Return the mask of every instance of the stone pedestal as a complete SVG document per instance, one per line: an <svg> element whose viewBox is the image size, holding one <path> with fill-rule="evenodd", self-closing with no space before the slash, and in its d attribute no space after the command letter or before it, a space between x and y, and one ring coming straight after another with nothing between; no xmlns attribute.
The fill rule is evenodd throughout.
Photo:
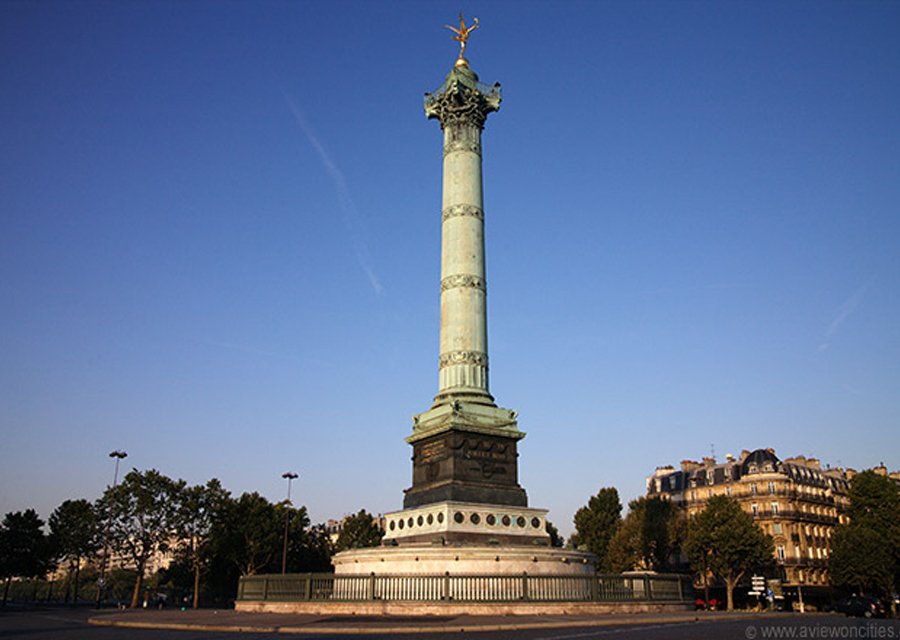
<svg viewBox="0 0 900 640"><path fill-rule="evenodd" d="M403 507L412 508L436 502L453 501L518 506L527 506L527 495L518 482L518 461L517 442L525 435L517 429L516 413L506 409L458 401L448 404L440 405L415 418L413 435L406 439L413 447L413 486L406 490Z"/></svg>
<svg viewBox="0 0 900 640"><path fill-rule="evenodd" d="M384 545L422 545L445 546L478 545L548 547L551 541L546 531L546 518L547 510L489 504L446 501L384 514L385 528Z"/></svg>

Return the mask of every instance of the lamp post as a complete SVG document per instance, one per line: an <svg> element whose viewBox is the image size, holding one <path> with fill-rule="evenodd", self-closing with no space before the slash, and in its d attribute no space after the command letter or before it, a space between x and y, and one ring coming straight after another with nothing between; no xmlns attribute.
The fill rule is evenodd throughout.
<svg viewBox="0 0 900 640"><path fill-rule="evenodd" d="M288 542L288 531L291 502L291 484L294 479L298 478L298 474L291 472L286 472L282 474L282 478L287 479L288 487L285 513L283 547L282 566L282 575L286 574L286 569Z"/></svg>
<svg viewBox="0 0 900 640"><path fill-rule="evenodd" d="M96 604L98 608L101 606L102 598L102 592L105 585L105 576L109 553L109 530L112 516L111 507L108 515L104 535L104 549L98 581ZM119 469L119 464L121 460L127 457L127 452L119 450L115 450L109 453L109 457L115 458L115 469L114 474L113 491L116 489Z"/></svg>

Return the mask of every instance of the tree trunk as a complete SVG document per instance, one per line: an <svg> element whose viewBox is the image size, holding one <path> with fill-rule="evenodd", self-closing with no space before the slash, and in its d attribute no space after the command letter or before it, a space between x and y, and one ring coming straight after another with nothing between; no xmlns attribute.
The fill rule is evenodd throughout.
<svg viewBox="0 0 900 640"><path fill-rule="evenodd" d="M135 609L139 607L139 598L143 581L144 573L144 567L145 563L141 562L137 568L137 573L130 608Z"/></svg>
<svg viewBox="0 0 900 640"><path fill-rule="evenodd" d="M8 595L10 590L11 581L12 577L8 575L5 585L2 600L2 607L6 608L5 607L8 599Z"/></svg>
<svg viewBox="0 0 900 640"><path fill-rule="evenodd" d="M74 576L73 599L73 603L76 607L78 603L78 593L80 570L80 556L76 561Z"/></svg>
<svg viewBox="0 0 900 640"><path fill-rule="evenodd" d="M193 596L192 609L198 609L199 603L199 595L200 573L200 566L199 562L195 562L194 567L194 577Z"/></svg>
<svg viewBox="0 0 900 640"><path fill-rule="evenodd" d="M708 567L704 561L703 570L703 577L704 599L704 608L709 610L709 580Z"/></svg>
<svg viewBox="0 0 900 640"><path fill-rule="evenodd" d="M733 592L735 585L737 581L730 577L726 577L725 580L727 595L727 611L734 611Z"/></svg>
<svg viewBox="0 0 900 640"><path fill-rule="evenodd" d="M192 561L194 572L193 594L192 601L192 609L198 609L199 603L200 564L199 551L199 543L197 538L195 535L192 539Z"/></svg>

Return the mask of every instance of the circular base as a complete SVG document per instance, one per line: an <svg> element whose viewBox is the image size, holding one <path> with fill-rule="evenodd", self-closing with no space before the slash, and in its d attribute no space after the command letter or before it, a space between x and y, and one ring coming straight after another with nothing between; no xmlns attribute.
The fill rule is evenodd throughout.
<svg viewBox="0 0 900 640"><path fill-rule="evenodd" d="M533 623L535 628L545 628L577 626L596 626L599 620L587 616L603 616L601 624L609 624L607 615L617 615L655 613L673 614L694 609L694 602L496 602L492 603L472 602L392 602L388 601L344 602L317 601L305 602L274 601L236 601L235 611L254 613L275 613L301 615L350 616L385 616L385 622L390 622L390 616L556 616L585 616L576 622L572 619L551 619L543 618ZM493 622L491 626L493 631L502 630L519 633L523 627L521 622L509 622L507 628ZM478 631L487 630L475 624L469 628L455 628L454 631ZM327 628L317 622L314 633L327 633ZM409 633L409 627L395 630L399 633Z"/></svg>
<svg viewBox="0 0 900 640"><path fill-rule="evenodd" d="M577 551L543 547L530 548L526 547L480 546L464 547L434 546L420 547L411 546L407 547L382 547L350 550L336 554L333 558L336 575L376 575L397 574L442 575L448 573L452 575L476 574L481 575L583 575L592 575L595 571L596 558L593 554Z"/></svg>

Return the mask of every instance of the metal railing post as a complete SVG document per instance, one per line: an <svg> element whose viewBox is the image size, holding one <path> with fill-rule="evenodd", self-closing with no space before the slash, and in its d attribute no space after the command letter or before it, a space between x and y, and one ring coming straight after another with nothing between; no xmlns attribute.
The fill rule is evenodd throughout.
<svg viewBox="0 0 900 640"><path fill-rule="evenodd" d="M450 572L445 572L444 576L441 599L445 601L450 599Z"/></svg>
<svg viewBox="0 0 900 640"><path fill-rule="evenodd" d="M375 600L375 572L371 572L369 577L368 586L368 600Z"/></svg>
<svg viewBox="0 0 900 640"><path fill-rule="evenodd" d="M522 581L522 592L521 599L526 601L529 600L528 583L528 576L527 572L523 572Z"/></svg>
<svg viewBox="0 0 900 640"><path fill-rule="evenodd" d="M646 600L652 600L653 596L651 590L651 585L649 577L645 576L643 579L643 587Z"/></svg>
<svg viewBox="0 0 900 640"><path fill-rule="evenodd" d="M312 599L312 584L313 580L312 578L312 574L308 574L305 578L304 591L304 599L308 601Z"/></svg>
<svg viewBox="0 0 900 640"><path fill-rule="evenodd" d="M263 598L262 598L264 601L268 599L268 592L269 582L268 577L264 577L263 580Z"/></svg>

